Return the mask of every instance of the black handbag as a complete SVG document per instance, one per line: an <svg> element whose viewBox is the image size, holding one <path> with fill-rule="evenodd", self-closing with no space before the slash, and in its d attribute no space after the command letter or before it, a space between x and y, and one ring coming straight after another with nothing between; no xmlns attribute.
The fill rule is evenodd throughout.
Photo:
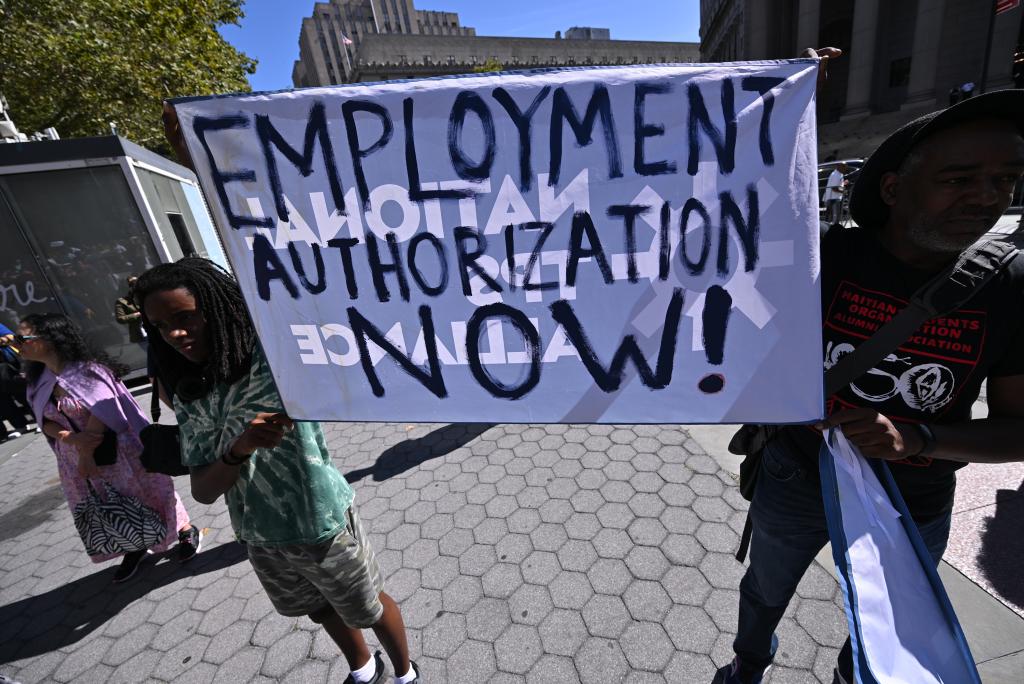
<svg viewBox="0 0 1024 684"><path fill-rule="evenodd" d="M93 453L93 458L97 466L109 466L115 464L117 460L117 433L108 427L103 434L102 442L97 446ZM66 414L58 408L57 410L64 416L73 432L78 433L82 432L75 425L74 421Z"/></svg>
<svg viewBox="0 0 1024 684"><path fill-rule="evenodd" d="M165 474L171 476L187 475L190 469L181 463L180 433L178 425L162 425L158 424L161 412L159 401L158 385L154 381L152 390L151 411L153 423L140 430L140 439L143 444L143 449L140 459L144 468L149 472Z"/></svg>

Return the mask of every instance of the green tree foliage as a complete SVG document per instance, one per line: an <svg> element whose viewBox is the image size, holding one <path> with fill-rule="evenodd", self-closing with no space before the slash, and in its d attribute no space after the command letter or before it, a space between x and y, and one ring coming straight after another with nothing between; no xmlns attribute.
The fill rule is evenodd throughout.
<svg viewBox="0 0 1024 684"><path fill-rule="evenodd" d="M243 15L243 0L0 0L0 92L6 96L16 123L24 133L55 127L63 138L109 134L109 123L116 123L120 134L151 149L167 153L161 122L162 100L172 97L250 91L246 75L255 72L256 62L227 43L216 30L220 25L237 23Z"/></svg>
<svg viewBox="0 0 1024 684"><path fill-rule="evenodd" d="M484 64L474 67L472 72L477 73L499 72L504 70L504 67L502 63L493 57L486 59Z"/></svg>

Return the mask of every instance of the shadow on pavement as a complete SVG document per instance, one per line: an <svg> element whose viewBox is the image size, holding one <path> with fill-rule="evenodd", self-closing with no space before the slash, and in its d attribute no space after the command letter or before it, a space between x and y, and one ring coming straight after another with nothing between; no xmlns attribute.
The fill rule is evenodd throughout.
<svg viewBox="0 0 1024 684"><path fill-rule="evenodd" d="M345 474L346 479L351 485L371 474L374 481L384 481L431 459L442 456L468 443L493 426L487 423L461 423L447 425L431 432L422 437L404 441L383 451L372 466L351 471Z"/></svg>
<svg viewBox="0 0 1024 684"><path fill-rule="evenodd" d="M50 520L53 511L66 502L60 485L55 485L42 490L19 502L15 508L5 513L0 515L0 542L6 541L19 536Z"/></svg>
<svg viewBox="0 0 1024 684"><path fill-rule="evenodd" d="M237 542L230 542L203 552L184 567L174 559L173 550L147 559L134 578L122 585L113 585L112 580L117 564L36 596L28 597L0 607L0 664L33 657L74 644L114 617L122 610L151 591L186 577L199 575L225 568L247 559L245 547Z"/></svg>
<svg viewBox="0 0 1024 684"><path fill-rule="evenodd" d="M1003 489L997 492L995 514L985 522L985 527L981 537L981 549L977 558L978 564L987 580L1001 597L1019 608L1024 608L1024 583L1021 579L1021 562L1024 556L1024 481L1016 491Z"/></svg>

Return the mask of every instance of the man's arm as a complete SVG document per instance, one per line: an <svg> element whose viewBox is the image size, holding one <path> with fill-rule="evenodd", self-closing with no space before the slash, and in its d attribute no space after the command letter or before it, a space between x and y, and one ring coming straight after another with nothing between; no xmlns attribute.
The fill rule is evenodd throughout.
<svg viewBox="0 0 1024 684"><path fill-rule="evenodd" d="M989 378L987 389L988 417L957 424L932 426L936 439L936 447L929 455L935 458L961 462L996 463L1024 461L1024 375Z"/></svg>
<svg viewBox="0 0 1024 684"><path fill-rule="evenodd" d="M1024 461L1024 375L989 378L987 394L990 417L942 425L930 425L936 440L934 449L927 455L932 458L969 463L998 463ZM923 440L919 433L910 426L899 427L886 417L873 409L858 408L840 411L814 426L820 430L841 425L845 435L865 456L890 460L901 460L917 454L922 450Z"/></svg>

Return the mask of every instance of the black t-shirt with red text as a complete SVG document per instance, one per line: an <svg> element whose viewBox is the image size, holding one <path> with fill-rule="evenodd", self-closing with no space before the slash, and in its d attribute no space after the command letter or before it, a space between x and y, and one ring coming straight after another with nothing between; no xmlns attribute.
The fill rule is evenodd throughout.
<svg viewBox="0 0 1024 684"><path fill-rule="evenodd" d="M951 423L968 420L985 378L1024 374L1024 254L993 279L961 309L926 321L911 337L872 369L826 401L827 414L851 407L871 407L896 422ZM935 275L908 267L884 249L870 229L830 230L823 239L821 253L824 366L826 370L870 336L906 306L913 293ZM965 464L926 457L918 457L888 463L913 518L922 521L945 513L952 509L956 470ZM779 437L816 472L821 436L808 427L788 426Z"/></svg>

